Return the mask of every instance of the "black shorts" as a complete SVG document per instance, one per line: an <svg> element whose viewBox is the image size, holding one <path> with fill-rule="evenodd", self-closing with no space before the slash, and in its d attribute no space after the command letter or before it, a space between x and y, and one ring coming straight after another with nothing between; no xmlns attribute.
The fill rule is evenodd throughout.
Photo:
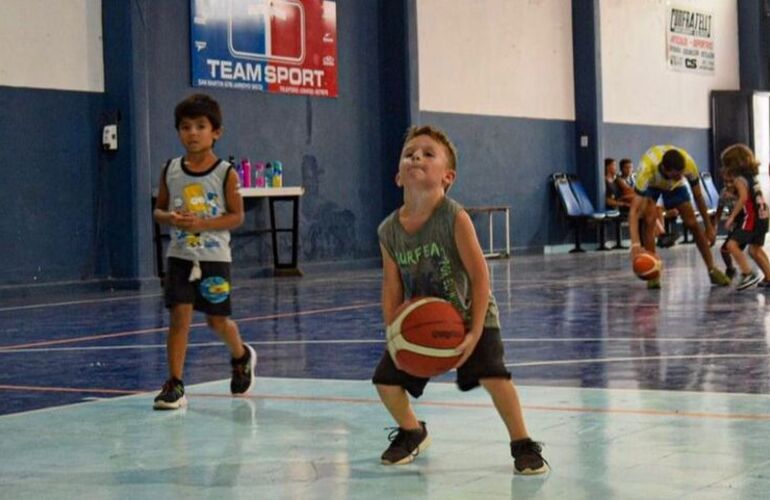
<svg viewBox="0 0 770 500"><path fill-rule="evenodd" d="M167 308L180 304L193 304L193 308L208 315L231 316L231 283L230 279L231 271L231 262L216 262L204 261L200 262L201 272L201 279L194 281L189 281L189 276L193 265L192 261L176 258L168 257L168 271L165 277L165 288L164 292L165 304Z"/></svg>
<svg viewBox="0 0 770 500"><path fill-rule="evenodd" d="M736 227L729 235L728 238L734 240L742 246L749 245L757 245L764 246L766 234L768 230L768 219L757 219L753 229L751 231L747 231L740 227Z"/></svg>
<svg viewBox="0 0 770 500"><path fill-rule="evenodd" d="M727 244L731 239L735 240L734 235L737 229L735 228L731 230L730 230L726 236L726 237L720 249L720 251L725 252L729 252L727 248ZM736 241L736 243L738 243L740 250L744 250L746 246L747 245Z"/></svg>
<svg viewBox="0 0 770 500"><path fill-rule="evenodd" d="M491 378L511 378L511 374L506 368L504 362L504 350L499 328L485 328L480 339L471 355L462 366L457 369L456 383L461 391L468 391L480 386L480 379ZM396 368L387 349L383 354L372 378L373 384L402 386L409 394L416 398L421 396L426 385L430 379L412 376Z"/></svg>

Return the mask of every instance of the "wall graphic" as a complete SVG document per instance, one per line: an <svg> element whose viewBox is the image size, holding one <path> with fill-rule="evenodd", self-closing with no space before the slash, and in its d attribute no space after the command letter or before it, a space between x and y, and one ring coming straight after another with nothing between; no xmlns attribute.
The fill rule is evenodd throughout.
<svg viewBox="0 0 770 500"><path fill-rule="evenodd" d="M337 61L336 5L334 0L191 0L191 65L193 86L226 88L329 97L338 96Z"/></svg>
<svg viewBox="0 0 770 500"><path fill-rule="evenodd" d="M712 26L712 14L683 8L673 7L668 10L667 43L667 56L669 68L680 71L714 74L715 66L715 53Z"/></svg>

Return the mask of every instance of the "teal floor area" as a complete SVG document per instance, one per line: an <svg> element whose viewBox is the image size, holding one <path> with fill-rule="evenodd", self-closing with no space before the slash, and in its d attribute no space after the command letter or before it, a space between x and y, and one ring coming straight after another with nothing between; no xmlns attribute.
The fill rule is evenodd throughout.
<svg viewBox="0 0 770 500"><path fill-rule="evenodd" d="M226 380L188 386L189 408L166 412L152 411L152 392L0 416L0 499L200 498L223 499L371 499L380 498L477 499L530 498L557 499L723 499L769 498L770 483L770 396L678 391L523 386L518 388L531 435L545 444L544 454L553 469L547 476L529 477L514 475L505 430L483 388L461 394L452 383L432 382L415 406L419 416L426 421L434 443L409 466L382 466L379 461L392 423L368 381L270 378L260 377L250 397L231 398Z"/></svg>

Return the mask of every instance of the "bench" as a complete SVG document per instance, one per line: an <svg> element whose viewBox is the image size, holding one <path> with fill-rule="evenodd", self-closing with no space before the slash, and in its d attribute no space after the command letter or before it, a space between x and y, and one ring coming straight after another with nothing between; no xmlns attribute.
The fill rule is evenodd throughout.
<svg viewBox="0 0 770 500"><path fill-rule="evenodd" d="M487 214L488 230L488 251L483 254L488 258L505 258L510 256L510 206L498 205L496 206L488 206L466 207L468 214L472 216L475 214ZM503 213L505 220L505 252L500 251L496 252L494 248L493 213Z"/></svg>
<svg viewBox="0 0 770 500"><path fill-rule="evenodd" d="M599 235L599 244L597 250L602 251L612 249L606 246L606 223L616 223L620 218L620 212L616 210L601 212L596 211L581 182L574 176L563 173L556 173L551 175L551 180L567 219L572 223L575 235L575 246L569 253L584 252L581 245L581 231L590 221L597 226Z"/></svg>

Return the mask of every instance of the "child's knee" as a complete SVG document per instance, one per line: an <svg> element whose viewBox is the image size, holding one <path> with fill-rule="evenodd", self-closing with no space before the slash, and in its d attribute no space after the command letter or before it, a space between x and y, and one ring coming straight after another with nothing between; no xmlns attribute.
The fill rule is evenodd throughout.
<svg viewBox="0 0 770 500"><path fill-rule="evenodd" d="M228 324L229 318L225 316L219 316L207 315L206 320L208 327L214 330L219 332L224 331Z"/></svg>

